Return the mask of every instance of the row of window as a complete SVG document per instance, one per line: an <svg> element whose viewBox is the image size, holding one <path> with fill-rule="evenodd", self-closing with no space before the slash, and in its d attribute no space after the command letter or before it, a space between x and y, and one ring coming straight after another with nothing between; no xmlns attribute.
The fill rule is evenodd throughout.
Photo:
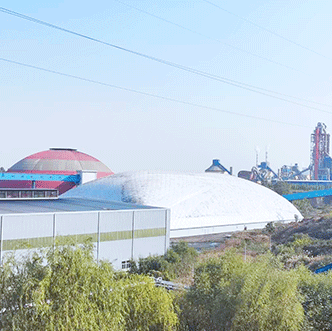
<svg viewBox="0 0 332 331"><path fill-rule="evenodd" d="M12 190L8 189L10 190L0 190L0 199L17 199L48 198L55 198L59 195L57 190Z"/></svg>

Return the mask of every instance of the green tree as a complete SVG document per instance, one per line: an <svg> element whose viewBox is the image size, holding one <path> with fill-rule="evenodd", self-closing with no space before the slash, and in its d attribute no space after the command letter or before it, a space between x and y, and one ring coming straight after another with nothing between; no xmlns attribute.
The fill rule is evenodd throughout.
<svg viewBox="0 0 332 331"><path fill-rule="evenodd" d="M332 330L332 274L331 272L319 274L314 274L306 269L302 269L303 274L300 286L301 294L302 292L304 298L303 305L305 313L306 323L304 330L319 331L325 331Z"/></svg>
<svg viewBox="0 0 332 331"><path fill-rule="evenodd" d="M262 260L252 263L248 268L244 282L239 295L239 301L240 303L237 307L231 330L301 330L303 319L303 310L298 289L298 277L296 271L286 271L276 267L268 261L269 257L265 256Z"/></svg>
<svg viewBox="0 0 332 331"><path fill-rule="evenodd" d="M6 261L0 269L0 330L42 330L42 324L35 312L35 308L33 304L33 294L46 273L46 268L43 264L43 254L40 252L39 254L33 253L21 258L19 262L14 255L8 255Z"/></svg>
<svg viewBox="0 0 332 331"><path fill-rule="evenodd" d="M140 330L144 331L160 330L171 331L177 326L177 318L173 301L173 296L164 289L155 287L154 281L150 277L114 272L110 263L104 261L97 263L93 256L93 246L89 243L80 246L66 245L59 246L55 250L51 249L44 255L34 254L19 262L12 258L8 259L0 270L0 330L54 330L58 331L109 330Z"/></svg>
<svg viewBox="0 0 332 331"><path fill-rule="evenodd" d="M97 264L94 260L91 244L87 244L82 246L78 247L68 245L57 248L54 252L50 250L47 256L47 272L33 296L37 316L43 321L45 330L124 330L124 316L122 309L124 302L124 295L119 291L115 290L116 286L116 282L114 278L114 272L110 264L106 263Z"/></svg>
<svg viewBox="0 0 332 331"><path fill-rule="evenodd" d="M132 275L127 279L123 279L118 286L124 288L125 308L125 330L130 331L170 331L174 329L179 321L175 312L174 300L173 295L162 288L156 287L154 280L149 277L138 275Z"/></svg>
<svg viewBox="0 0 332 331"><path fill-rule="evenodd" d="M301 330L304 314L298 289L299 277L296 271L285 271L280 263L270 254L244 262L242 256L228 251L224 256L206 261L195 270L195 284L185 298L191 311L186 310L186 304L182 305L181 323L195 330L220 330L224 331L255 330L259 331L286 330Z"/></svg>

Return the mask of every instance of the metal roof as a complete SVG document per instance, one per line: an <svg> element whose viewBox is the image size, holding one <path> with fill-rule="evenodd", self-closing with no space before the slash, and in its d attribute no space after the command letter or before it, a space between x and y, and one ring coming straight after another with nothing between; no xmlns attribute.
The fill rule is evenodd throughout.
<svg viewBox="0 0 332 331"><path fill-rule="evenodd" d="M81 170L94 170L98 172L103 172L109 174L113 174L111 170L99 160L89 155L73 149L56 149L54 148L49 150L36 153L26 157L15 164L7 171L12 172L41 172L45 173L54 172L67 172Z"/></svg>
<svg viewBox="0 0 332 331"><path fill-rule="evenodd" d="M233 226L235 224L242 224L265 223L273 221L294 221L296 214L299 220L303 218L299 211L287 200L273 191L263 186L234 176L209 173L190 173L147 171L133 171L117 174L86 183L65 193L64 198L74 198L99 199L122 202L127 201L133 203L137 202L151 206L162 206L171 210L171 221L170 228L172 232L178 229L199 229L196 234L201 234L209 227Z"/></svg>
<svg viewBox="0 0 332 331"><path fill-rule="evenodd" d="M37 200L39 201L31 200L18 201L6 200L0 201L0 215L15 214L42 213L71 212L114 210L126 210L149 209L159 209L159 208L134 204L111 201L106 201L76 198L60 198L56 200Z"/></svg>
<svg viewBox="0 0 332 331"><path fill-rule="evenodd" d="M230 174L230 173L225 167L221 165L218 159L214 159L212 164L209 168L204 171L207 172L217 172L222 173L226 172Z"/></svg>

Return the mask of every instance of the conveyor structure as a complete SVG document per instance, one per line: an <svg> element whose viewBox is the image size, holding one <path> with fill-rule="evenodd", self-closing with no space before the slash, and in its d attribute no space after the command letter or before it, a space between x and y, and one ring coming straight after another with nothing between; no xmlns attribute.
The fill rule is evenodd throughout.
<svg viewBox="0 0 332 331"><path fill-rule="evenodd" d="M285 198L289 201L299 200L316 198L321 197L323 197L332 196L332 189L326 189L324 190L319 190L302 192L284 195L282 196Z"/></svg>
<svg viewBox="0 0 332 331"><path fill-rule="evenodd" d="M49 174L33 174L23 173L3 172L5 173L0 173L0 180L5 180L26 181L57 181L72 182L78 185L79 184L81 179L81 174L73 175Z"/></svg>

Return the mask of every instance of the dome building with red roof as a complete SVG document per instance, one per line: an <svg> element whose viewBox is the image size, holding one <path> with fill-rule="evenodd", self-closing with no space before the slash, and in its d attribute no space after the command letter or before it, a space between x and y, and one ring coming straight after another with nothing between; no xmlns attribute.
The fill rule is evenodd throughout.
<svg viewBox="0 0 332 331"><path fill-rule="evenodd" d="M43 174L52 175L75 175L79 172L90 172L95 173L97 179L114 174L107 166L97 159L87 154L80 152L75 149L65 148L51 148L51 149L30 155L15 164L7 170L7 173ZM61 194L76 186L76 184L72 182L58 181L35 181L34 186L37 190L38 188L47 189L57 189L60 195ZM2 180L0 183L0 188L32 188L32 181L25 180L21 181L11 180Z"/></svg>

